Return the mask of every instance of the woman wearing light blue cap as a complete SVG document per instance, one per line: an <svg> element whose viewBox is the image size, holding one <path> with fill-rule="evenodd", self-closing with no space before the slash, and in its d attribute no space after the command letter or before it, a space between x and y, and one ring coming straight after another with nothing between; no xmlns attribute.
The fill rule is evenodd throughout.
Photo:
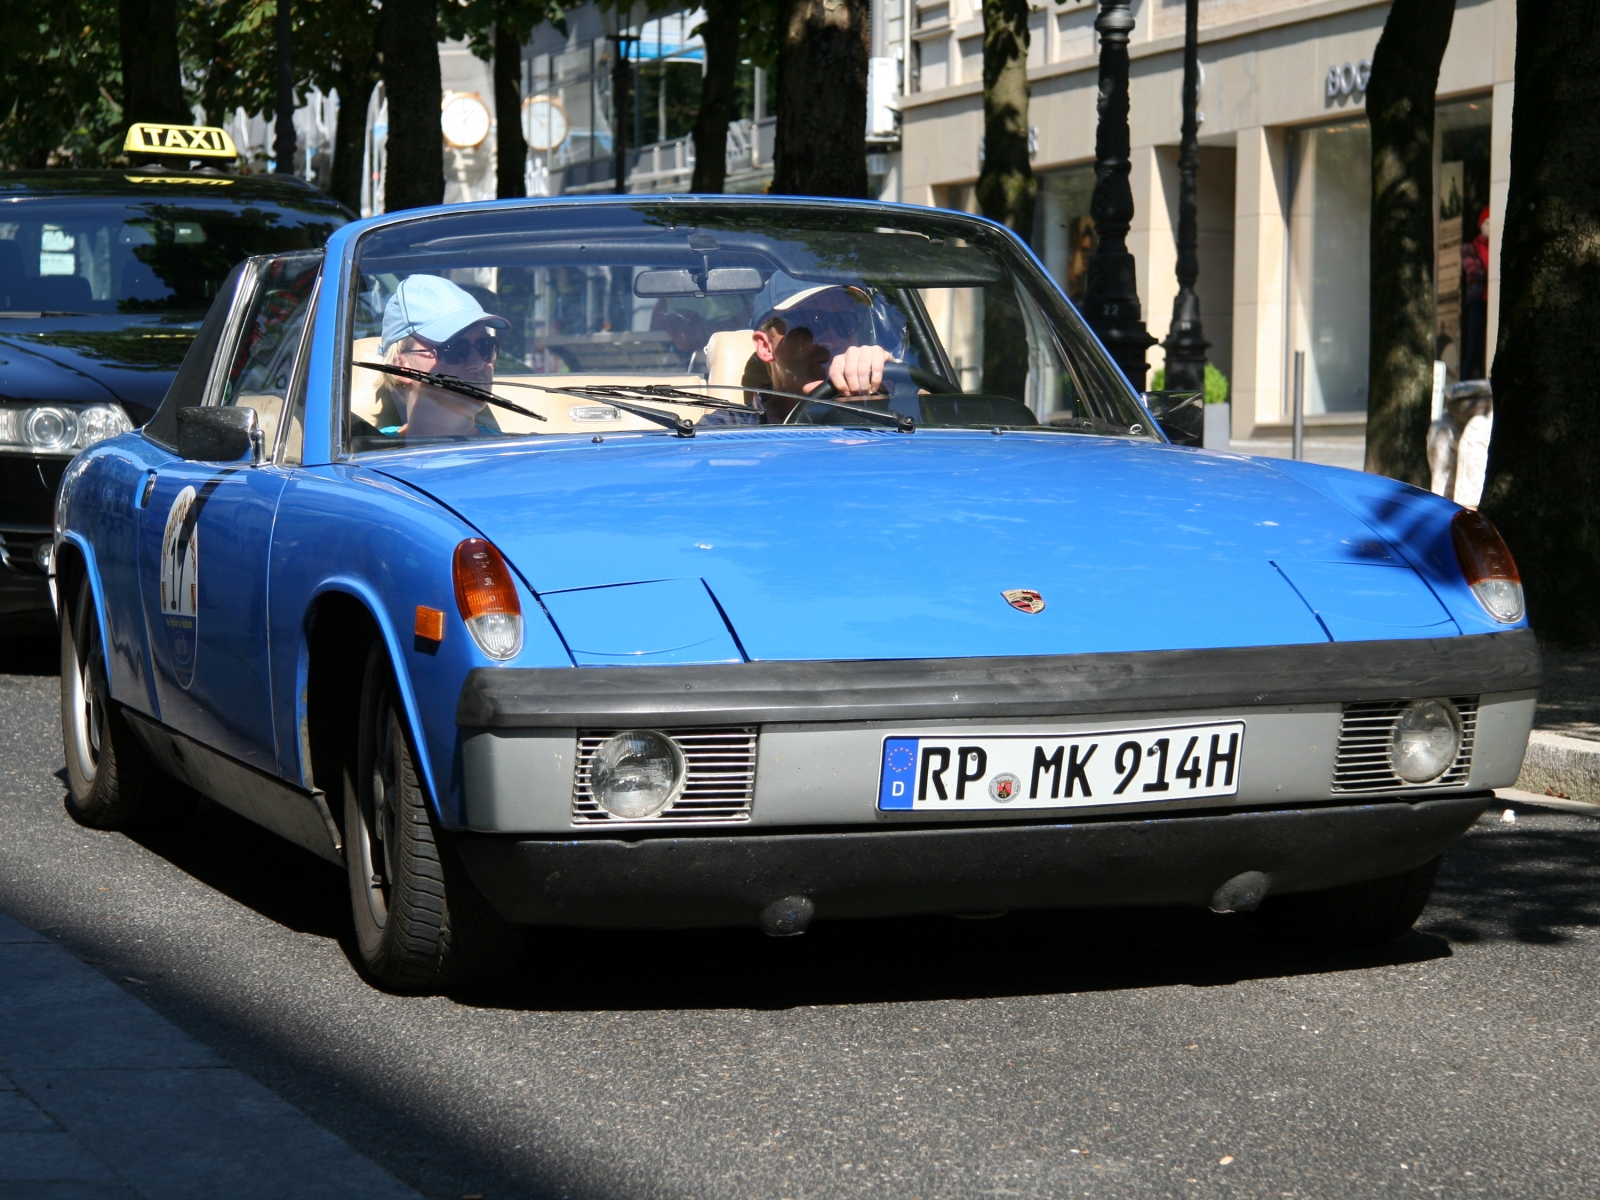
<svg viewBox="0 0 1600 1200"><path fill-rule="evenodd" d="M486 388L492 383L498 347L490 329L509 330L506 319L487 313L473 296L451 281L436 276L422 274L406 277L386 304L379 350L385 363L424 372L448 375ZM477 421L484 407L482 401L396 376L386 376L382 387L403 417L402 423L381 432L418 436L476 436L485 431Z"/></svg>

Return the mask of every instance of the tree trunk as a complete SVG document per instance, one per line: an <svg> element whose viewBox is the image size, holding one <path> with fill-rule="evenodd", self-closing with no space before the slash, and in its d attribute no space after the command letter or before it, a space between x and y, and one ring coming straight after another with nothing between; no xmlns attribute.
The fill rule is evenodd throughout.
<svg viewBox="0 0 1600 1200"><path fill-rule="evenodd" d="M869 52L869 0L782 0L778 60L778 103L773 194L866 198L868 183L865 159L866 81Z"/></svg>
<svg viewBox="0 0 1600 1200"><path fill-rule="evenodd" d="M1025 240L1032 239L1037 186L1029 155L1029 111L1030 89L1027 73L1029 0L983 0L984 160L975 192L983 215L1010 228Z"/></svg>
<svg viewBox="0 0 1600 1200"><path fill-rule="evenodd" d="M1395 0L1373 57L1366 106L1371 128L1370 333L1366 470L1429 487L1426 439L1430 416L1434 357L1434 230L1432 162L1438 73L1452 25L1455 0Z"/></svg>
<svg viewBox="0 0 1600 1200"><path fill-rule="evenodd" d="M497 199L526 197L527 143L522 131L521 116L522 97L520 89L522 68L522 43L508 24L496 25L494 47L494 91L496 111L496 141Z"/></svg>
<svg viewBox="0 0 1600 1200"><path fill-rule="evenodd" d="M384 0L379 26L389 127L386 148L385 211L440 204L444 194L443 145L440 124L442 85L438 49L437 0Z"/></svg>
<svg viewBox="0 0 1600 1200"><path fill-rule="evenodd" d="M705 71L703 76L700 103L693 132L695 164L690 191L696 193L721 193L725 187L728 126L733 117L734 90L739 59L742 0L705 0L706 18L701 36L705 46Z"/></svg>
<svg viewBox="0 0 1600 1200"><path fill-rule="evenodd" d="M337 78L338 106L336 120L333 161L330 172L329 194L353 211L360 212L365 146L366 123L372 91L376 81L374 64L370 62L359 68L341 70Z"/></svg>
<svg viewBox="0 0 1600 1200"><path fill-rule="evenodd" d="M123 118L125 127L136 122L190 123L193 117L183 96L178 45L177 0L119 0L119 37L123 77Z"/></svg>
<svg viewBox="0 0 1600 1200"><path fill-rule="evenodd" d="M1502 242L1498 346L1492 370L1495 416L1483 508L1503 533L1518 563L1526 587L1531 619L1542 636L1564 643L1600 642L1600 410L1594 385L1594 316L1600 309L1600 0L1519 0L1509 189Z"/></svg>

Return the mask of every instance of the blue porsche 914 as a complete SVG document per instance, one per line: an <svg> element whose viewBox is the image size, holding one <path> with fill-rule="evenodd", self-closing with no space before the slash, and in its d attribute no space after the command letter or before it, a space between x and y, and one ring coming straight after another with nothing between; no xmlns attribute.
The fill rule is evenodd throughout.
<svg viewBox="0 0 1600 1200"><path fill-rule="evenodd" d="M377 986L416 992L503 974L536 926L754 928L800 934L812 920L1120 905L1191 905L1259 914L1294 937L1371 941L1399 936L1423 910L1443 851L1519 773L1542 670L1515 563L1479 514L1381 476L1175 445L1023 243L999 226L954 212L879 204L714 196L489 203L404 212L344 226L321 251L258 256L229 277L153 419L78 456L64 476L54 531L69 811L103 829L147 819L191 788L347 869L360 965Z"/></svg>

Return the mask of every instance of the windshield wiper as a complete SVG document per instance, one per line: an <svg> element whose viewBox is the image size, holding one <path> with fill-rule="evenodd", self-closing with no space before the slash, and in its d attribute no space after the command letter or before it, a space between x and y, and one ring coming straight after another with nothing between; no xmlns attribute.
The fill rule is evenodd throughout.
<svg viewBox="0 0 1600 1200"><path fill-rule="evenodd" d="M482 401L520 414L542 422L548 422L547 417L497 395L493 392L450 375L431 373L397 365L351 360L354 365L413 380Z"/></svg>
<svg viewBox="0 0 1600 1200"><path fill-rule="evenodd" d="M894 425L901 433L912 433L916 427L914 419L904 414L890 412L884 413L855 404L754 386L705 384L700 386L710 389L745 391L823 405L839 409L883 423ZM671 385L597 385L589 389L598 392L608 388L625 388L633 393L642 392L708 408L748 412L752 411L747 405L703 397Z"/></svg>

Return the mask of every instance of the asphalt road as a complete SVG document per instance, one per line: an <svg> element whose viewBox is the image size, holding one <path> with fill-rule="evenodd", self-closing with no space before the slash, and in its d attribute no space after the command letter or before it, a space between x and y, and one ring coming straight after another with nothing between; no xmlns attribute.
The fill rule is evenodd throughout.
<svg viewBox="0 0 1600 1200"><path fill-rule="evenodd" d="M1268 944L1248 917L1181 911L1026 913L983 923L938 919L816 925L804 938L773 942L752 931L546 935L513 987L432 999L386 997L361 983L348 962L342 874L209 804L181 831L138 838L79 829L63 812L53 648L13 643L0 651L0 906L54 937L229 1060L423 1193L443 1197L700 1198L1234 1196L1600 1196L1599 903L1594 894L1600 820L1526 811L1514 825L1487 818L1449 855L1438 893L1416 932L1380 952L1293 951Z"/></svg>

